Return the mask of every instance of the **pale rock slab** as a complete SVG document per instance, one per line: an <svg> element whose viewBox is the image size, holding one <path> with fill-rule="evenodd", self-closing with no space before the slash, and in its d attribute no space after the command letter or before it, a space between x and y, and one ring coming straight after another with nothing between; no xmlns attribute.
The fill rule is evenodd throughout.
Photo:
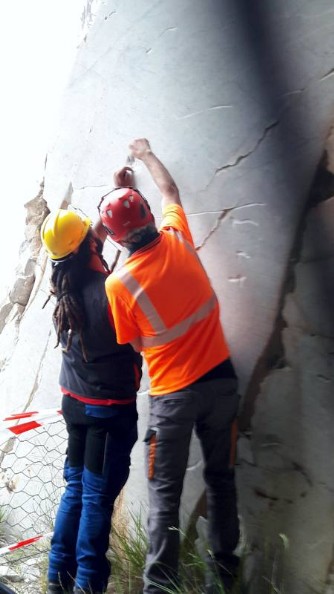
<svg viewBox="0 0 334 594"><path fill-rule="evenodd" d="M254 396L254 415L248 432L240 439L239 470L240 508L249 542L264 553L268 542L286 562L287 594L321 592L332 560L333 539L332 456L332 418L330 402L333 380L333 321L331 315L333 233L331 221L332 201L328 200L309 212L302 251L294 272L295 288L285 296L280 361L255 394L248 391L254 384L254 374L270 340L280 308L287 266L310 185L331 124L333 96L334 11L330 1L293 0L288 4L271 0L264 6L256 2L181 0L158 1L104 0L81 47L64 100L56 138L47 158L44 195L49 210L70 203L80 207L95 220L98 198L112 187L112 171L125 163L129 139L146 135L178 183L199 253L220 299L222 318L240 379L240 389L246 402ZM58 376L60 354L54 350L54 334L51 326L52 302L41 310L48 293L48 269L42 253L37 258L32 246L34 266L24 263L25 273L14 288L15 310L8 301L0 311L0 327L6 326L0 337L2 413L59 405ZM136 511L147 504L142 442L147 420L147 378L139 398L139 440L133 452L133 466L126 490L126 504ZM183 495L182 514L185 523L204 489L198 444L194 441ZM138 185L148 197L159 219L159 195L141 163L134 165ZM259 594L266 584L260 570L254 593ZM289 555L283 555L284 544L280 533L289 539ZM111 260L116 252L111 244L107 255Z"/></svg>
<svg viewBox="0 0 334 594"><path fill-rule="evenodd" d="M240 483L241 505L246 515L246 524L253 534L250 539L263 551L263 542L274 543L277 539L277 547L263 561L264 566L274 562L275 555L279 549L278 534L284 534L289 542L288 552L279 561L285 572L280 578L289 592L322 592L328 578L328 568L332 565L334 508L334 462L330 454L334 446L333 423L334 337L332 300L334 276L332 262L334 254L333 245L333 198L312 207L308 214L299 261L294 268L294 290L286 296L283 314L285 325L282 335L285 363L282 369L273 370L262 383L252 422L252 439L240 452ZM262 509L258 509L256 499L262 498ZM256 525L248 521L255 516Z"/></svg>

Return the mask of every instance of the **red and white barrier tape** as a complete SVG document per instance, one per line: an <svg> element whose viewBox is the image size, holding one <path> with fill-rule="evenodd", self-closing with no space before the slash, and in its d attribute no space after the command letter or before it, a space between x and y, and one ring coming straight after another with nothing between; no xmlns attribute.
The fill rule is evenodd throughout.
<svg viewBox="0 0 334 594"><path fill-rule="evenodd" d="M40 411L32 411L21 413L13 414L3 419L0 425L0 445L10 437L21 435L21 434L44 425L58 421L62 414L61 410L55 409L47 409Z"/></svg>
<svg viewBox="0 0 334 594"><path fill-rule="evenodd" d="M38 535L18 542L14 544L6 546L0 548L0 556L7 553L13 552L13 551L18 549L32 544L44 538L51 536L53 533L51 532L43 535Z"/></svg>

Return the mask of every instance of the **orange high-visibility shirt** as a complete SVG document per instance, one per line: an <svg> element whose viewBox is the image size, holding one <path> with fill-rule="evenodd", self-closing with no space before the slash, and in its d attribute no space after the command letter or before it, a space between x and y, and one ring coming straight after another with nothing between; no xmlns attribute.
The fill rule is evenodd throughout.
<svg viewBox="0 0 334 594"><path fill-rule="evenodd" d="M179 390L192 383L229 357L229 351L224 336L219 316L219 304L208 277L197 255L186 217L181 206L173 204L165 208L158 238L129 257L121 268L109 276L106 282L106 289L114 320L118 342L122 344L134 341L139 339L148 367L150 382L150 394L161 395Z"/></svg>

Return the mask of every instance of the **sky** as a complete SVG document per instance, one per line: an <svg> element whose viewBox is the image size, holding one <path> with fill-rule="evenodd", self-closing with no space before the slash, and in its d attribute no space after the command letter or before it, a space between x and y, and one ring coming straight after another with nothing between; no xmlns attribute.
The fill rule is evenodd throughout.
<svg viewBox="0 0 334 594"><path fill-rule="evenodd" d="M15 269L18 262L19 245L24 239L25 203L36 195L42 180L46 153L56 131L58 111L60 106L62 94L67 83L75 60L77 50L83 36L82 15L85 8L92 3L88 0L10 0L2 3L0 25L0 65L1 79L0 112L1 197L0 240L1 267L0 300L4 297L15 276Z"/></svg>

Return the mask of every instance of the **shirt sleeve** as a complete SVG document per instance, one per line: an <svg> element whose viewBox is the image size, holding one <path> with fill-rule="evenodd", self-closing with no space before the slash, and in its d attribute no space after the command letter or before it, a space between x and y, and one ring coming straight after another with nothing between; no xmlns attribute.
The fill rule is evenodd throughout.
<svg viewBox="0 0 334 594"><path fill-rule="evenodd" d="M164 208L163 213L163 218L160 226L160 230L171 228L173 228L181 232L185 239L194 247L194 242L192 236L185 213L182 207L178 204L170 204Z"/></svg>
<svg viewBox="0 0 334 594"><path fill-rule="evenodd" d="M106 281L106 290L107 296L110 306L115 328L117 341L120 344L127 344L139 337L139 330L135 321L131 310L123 299L117 295L117 291L113 289L113 285L111 277Z"/></svg>

